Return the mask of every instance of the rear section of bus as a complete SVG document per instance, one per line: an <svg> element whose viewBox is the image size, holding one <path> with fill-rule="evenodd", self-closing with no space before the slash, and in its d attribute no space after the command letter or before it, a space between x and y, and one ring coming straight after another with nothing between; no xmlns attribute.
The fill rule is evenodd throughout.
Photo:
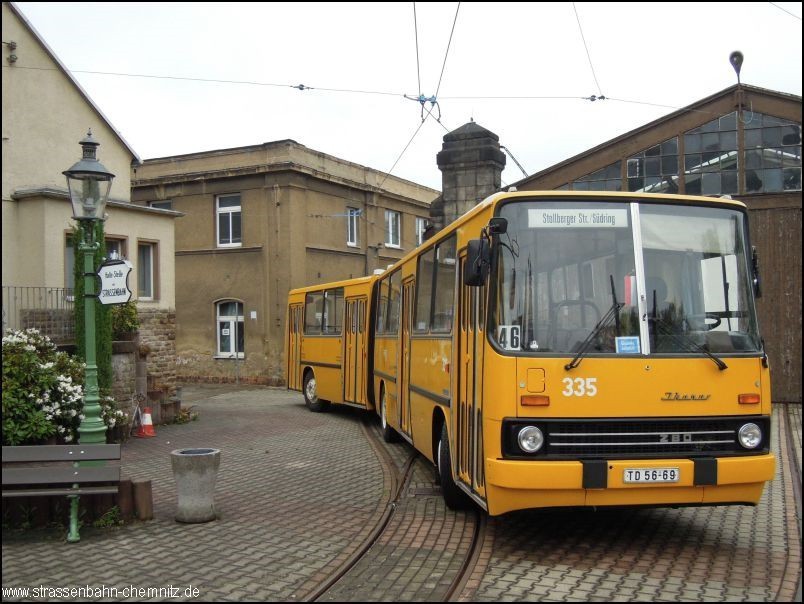
<svg viewBox="0 0 804 604"><path fill-rule="evenodd" d="M292 290L289 294L285 344L286 376L288 389L302 391L310 410L323 411L329 403L345 404L362 408L373 408L373 402L368 383L370 356L369 328L371 320L371 295L375 277L363 277Z"/></svg>

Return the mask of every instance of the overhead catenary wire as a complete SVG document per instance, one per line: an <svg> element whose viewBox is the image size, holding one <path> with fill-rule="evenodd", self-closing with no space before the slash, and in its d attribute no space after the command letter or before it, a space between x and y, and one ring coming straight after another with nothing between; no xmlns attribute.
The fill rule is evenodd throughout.
<svg viewBox="0 0 804 604"><path fill-rule="evenodd" d="M572 2L573 10L574 10L580 33L586 53L595 84L600 94L598 97L594 98L594 94L589 100L603 99L607 98L603 94L603 92L598 80L584 34L580 19L575 2Z"/></svg>
<svg viewBox="0 0 804 604"><path fill-rule="evenodd" d="M457 21L459 11L461 3L459 1L457 5L452 27L447 46L437 87L436 88L435 98L437 99L443 77L448 56Z"/></svg>
<svg viewBox="0 0 804 604"><path fill-rule="evenodd" d="M432 109L427 110L427 114L418 126L414 133L399 155L390 169L385 175L378 187L380 190L387 179L392 173L394 169L417 135L426 121L431 115Z"/></svg>
<svg viewBox="0 0 804 604"><path fill-rule="evenodd" d="M795 18L802 21L802 17L795 14L782 7L775 3L771 2L769 2L769 4Z"/></svg>
<svg viewBox="0 0 804 604"><path fill-rule="evenodd" d="M302 84L297 85L256 81L190 77L182 76L147 74L73 69L68 73L121 77L144 78L218 84L246 85L266 87L288 88L306 92L307 91L377 95L419 100L413 97L404 93L387 91L310 86ZM440 97L445 100L592 100L589 96L566 95L465 95ZM685 107L639 100L605 97L607 100L679 110ZM14 65L14 70L61 71L55 67L35 67ZM695 109L689 110L703 113L718 114L718 112Z"/></svg>
<svg viewBox="0 0 804 604"><path fill-rule="evenodd" d="M421 85L420 64L419 51L418 34L418 30L416 8L416 3L413 1L414 27L415 39L416 61L417 72L418 88L419 96L423 95L422 94Z"/></svg>

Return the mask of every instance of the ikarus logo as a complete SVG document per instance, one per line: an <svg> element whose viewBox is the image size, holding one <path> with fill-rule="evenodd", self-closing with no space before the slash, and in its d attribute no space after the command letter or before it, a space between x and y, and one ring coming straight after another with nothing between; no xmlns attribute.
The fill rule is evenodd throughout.
<svg viewBox="0 0 804 604"><path fill-rule="evenodd" d="M673 392L664 392L664 396L660 400L667 401L703 401L708 400L712 394L685 393Z"/></svg>

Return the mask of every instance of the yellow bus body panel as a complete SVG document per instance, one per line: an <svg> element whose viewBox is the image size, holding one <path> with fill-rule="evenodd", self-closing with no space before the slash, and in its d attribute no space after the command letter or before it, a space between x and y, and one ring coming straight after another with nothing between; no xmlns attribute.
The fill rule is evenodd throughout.
<svg viewBox="0 0 804 604"><path fill-rule="evenodd" d="M582 489L582 463L577 461L524 461L487 459L486 475L489 513L495 515L519 509L546 507L653 505L719 503L759 504L765 482L773 478L776 466L775 455L769 454L747 457L717 458L717 486L693 486L694 467L691 459L621 460L608 462L608 486L603 489ZM624 470L628 468L662 468L677 467L680 472L679 482L656 484L628 484L623 482Z"/></svg>
<svg viewBox="0 0 804 604"><path fill-rule="evenodd" d="M304 307L307 294L337 289L343 289L342 315L340 319L342 332L338 335L306 334L303 329L299 335L300 343L299 365L302 375L309 370L315 374L318 398L337 404L347 403L372 408L372 398L369 394L371 383L366 377L371 319L370 304L375 277L371 276L323 284L291 290L288 296L288 308L298 305ZM365 311L362 316L362 338L352 341L360 345L354 358L362 358L363 362L357 382L363 385L363 391L356 393L357 403L345 400L344 391L344 383L346 379L355 379L354 366L348 364L344 358L344 345L350 319L346 315L347 302L351 300L365 300ZM289 323L286 327L285 349L286 359L289 353L288 348L291 339L287 334L290 328ZM291 385L290 367L286 371L286 384ZM301 391L302 387L293 389Z"/></svg>

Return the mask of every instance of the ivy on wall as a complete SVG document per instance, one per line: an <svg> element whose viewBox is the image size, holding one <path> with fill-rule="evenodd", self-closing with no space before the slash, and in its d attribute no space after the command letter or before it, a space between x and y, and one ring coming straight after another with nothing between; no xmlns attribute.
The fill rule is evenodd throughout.
<svg viewBox="0 0 804 604"><path fill-rule="evenodd" d="M95 305L95 313L96 359L98 370L98 387L101 392L110 392L113 384L112 355L112 321L111 306L100 304L97 298L93 301ZM84 304L84 258L79 249L82 231L85 226L86 222L82 221L77 228L73 228L72 243L75 252L74 273L74 305L77 355L85 361L86 356ZM102 243L94 252L93 272L96 272L106 254L103 221L95 221L94 241Z"/></svg>

